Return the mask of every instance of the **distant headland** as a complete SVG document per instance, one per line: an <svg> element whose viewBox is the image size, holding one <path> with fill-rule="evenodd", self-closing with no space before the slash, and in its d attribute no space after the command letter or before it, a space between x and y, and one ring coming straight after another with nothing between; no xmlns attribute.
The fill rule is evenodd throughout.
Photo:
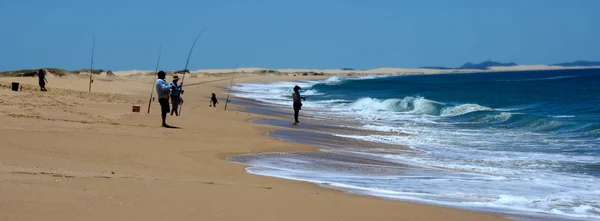
<svg viewBox="0 0 600 221"><path fill-rule="evenodd" d="M488 60L480 63L474 63L468 62L459 67L454 68L450 67L432 66L425 66L419 68L426 69L451 70L489 70L493 67L507 67L528 66L532 65L520 65L513 62L509 62L505 63ZM576 61L574 62L569 62L553 64L546 66L556 67L600 67L600 61ZM535 65L538 66L544 66L546 65Z"/></svg>

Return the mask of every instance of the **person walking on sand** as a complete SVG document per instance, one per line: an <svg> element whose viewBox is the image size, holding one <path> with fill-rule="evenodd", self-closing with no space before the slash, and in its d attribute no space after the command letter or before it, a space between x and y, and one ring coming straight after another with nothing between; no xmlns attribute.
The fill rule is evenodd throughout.
<svg viewBox="0 0 600 221"><path fill-rule="evenodd" d="M181 95L182 89L181 84L178 84L179 77L176 74L174 77L173 75L173 80L170 84L171 89L171 93L170 95L172 107L171 112L171 116L175 113L176 116L179 116L178 111L179 106L182 101Z"/></svg>
<svg viewBox="0 0 600 221"><path fill-rule="evenodd" d="M211 106L216 108L216 104L218 104L218 101L216 97L215 93L212 93L212 96L210 101L209 102L209 107Z"/></svg>
<svg viewBox="0 0 600 221"><path fill-rule="evenodd" d="M156 89L159 99L158 99L161 107L162 127L169 128L176 128L174 127L166 124L166 117L169 112L170 109L169 104L169 100L170 90L172 89L165 79L166 75L166 73L162 71L159 71L157 75L158 75L158 78L156 84Z"/></svg>
<svg viewBox="0 0 600 221"><path fill-rule="evenodd" d="M292 95L293 99L293 103L294 115L295 120L294 124L296 124L300 123L298 119L299 115L299 111L301 110L302 105L301 100L306 100L306 97L302 97L300 94L299 90L301 90L301 88L297 85L293 88L294 92Z"/></svg>
<svg viewBox="0 0 600 221"><path fill-rule="evenodd" d="M40 90L43 91L47 91L45 87L45 84L48 82L46 78L46 71L44 69L40 69L38 72L39 82Z"/></svg>

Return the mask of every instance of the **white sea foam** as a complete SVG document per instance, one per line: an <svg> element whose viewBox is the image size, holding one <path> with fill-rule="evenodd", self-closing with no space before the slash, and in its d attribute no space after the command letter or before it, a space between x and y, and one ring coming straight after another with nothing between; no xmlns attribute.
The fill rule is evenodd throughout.
<svg viewBox="0 0 600 221"><path fill-rule="evenodd" d="M577 116L573 115L558 115L556 116L552 116L550 117L557 118L573 118Z"/></svg>
<svg viewBox="0 0 600 221"><path fill-rule="evenodd" d="M325 80L324 81L325 84L334 85L342 83L345 79L346 78L338 76L335 76L331 77Z"/></svg>
<svg viewBox="0 0 600 221"><path fill-rule="evenodd" d="M319 83L323 83L329 85L337 85L343 83L344 81L363 80L373 79L389 77L393 75L370 75L368 76L363 76L356 78L348 78L340 76L333 76L325 80L321 81L310 81L310 83L318 84Z"/></svg>
<svg viewBox="0 0 600 221"><path fill-rule="evenodd" d="M583 218L587 220L599 219L598 213L600 209L598 200L593 193L597 191L598 184L589 177L565 177L560 174L540 174L531 179L520 179L515 175L495 175L496 171L487 171L483 174L455 172L437 172L433 170L421 171L417 168L408 170L402 169L398 175L386 174L380 174L377 170L361 175L345 172L355 170L358 165L348 164L351 168L341 170L329 167L326 159L304 157L296 159L293 155L279 154L275 156L262 158L258 155L254 160L242 162L253 166L247 169L251 173L316 183L329 187L337 188L356 193L412 201L487 211L533 215L543 213L547 214L552 213L563 217L576 218ZM590 183L573 191L572 186L578 183Z"/></svg>
<svg viewBox="0 0 600 221"><path fill-rule="evenodd" d="M359 99L355 102L349 105L350 108L355 111L362 111L366 112L381 111L404 112L409 112L419 114L426 114L435 115L439 114L441 108L444 104L439 102L426 99L422 97L408 97L401 99L389 99L383 100L366 97Z"/></svg>

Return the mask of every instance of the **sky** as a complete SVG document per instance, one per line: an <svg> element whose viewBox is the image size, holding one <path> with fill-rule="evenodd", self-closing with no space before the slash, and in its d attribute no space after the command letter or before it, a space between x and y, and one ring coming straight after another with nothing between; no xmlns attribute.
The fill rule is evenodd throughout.
<svg viewBox="0 0 600 221"><path fill-rule="evenodd" d="M515 62L519 64L550 64L579 60L600 60L600 1L594 0L183 0L1 0L0 5L0 71L21 69L57 67L72 70L90 67L93 41L95 35L94 68L109 70L153 70L157 63L158 53L162 53L159 70L183 70L190 48L195 37L205 28L194 49L188 66L189 70L230 68L241 67L338 69L343 68L368 69L383 67L460 66L466 62L481 62L489 59L502 62Z"/></svg>

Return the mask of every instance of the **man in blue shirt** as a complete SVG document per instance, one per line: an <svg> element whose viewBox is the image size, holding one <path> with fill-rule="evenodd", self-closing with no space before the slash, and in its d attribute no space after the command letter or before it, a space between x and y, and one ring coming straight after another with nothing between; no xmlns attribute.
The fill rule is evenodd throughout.
<svg viewBox="0 0 600 221"><path fill-rule="evenodd" d="M165 79L166 75L166 73L162 71L159 71L157 75L158 75L158 78L156 84L156 89L159 99L158 99L161 107L162 127L169 128L176 128L174 127L166 124L166 117L169 112L170 107L169 106L169 102L170 92L172 88L171 87L166 81Z"/></svg>
<svg viewBox="0 0 600 221"><path fill-rule="evenodd" d="M170 95L172 107L171 112L171 116L175 113L176 116L179 116L178 111L179 106L182 100L181 95L182 90L180 89L182 88L181 84L178 84L179 77L176 74L174 77L173 75L173 80L170 84L171 89L171 93Z"/></svg>

